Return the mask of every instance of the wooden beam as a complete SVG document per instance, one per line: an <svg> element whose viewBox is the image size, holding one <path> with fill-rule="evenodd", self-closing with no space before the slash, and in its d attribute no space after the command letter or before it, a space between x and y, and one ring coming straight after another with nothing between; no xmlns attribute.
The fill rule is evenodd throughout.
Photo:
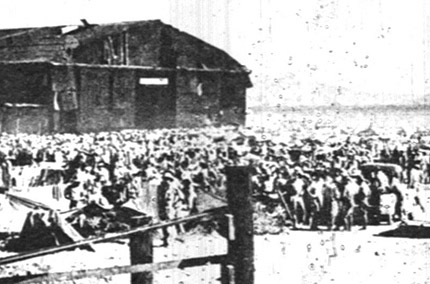
<svg viewBox="0 0 430 284"><path fill-rule="evenodd" d="M173 220L161 222L151 225L147 225L134 228L127 231L117 233L113 233L107 234L97 237L90 238L85 240L70 244L38 250L15 255L3 258L0 259L0 265L4 265L40 256L47 255L88 245L95 243L100 242L108 241L120 238L128 237L134 234L139 233L144 233L182 223L216 216L225 214L227 209L226 207L222 207L211 210L211 211L193 215L187 217L179 218Z"/></svg>
<svg viewBox="0 0 430 284"><path fill-rule="evenodd" d="M295 223L295 218L290 209L282 193L279 189L276 189L276 191L281 201L281 203L286 211L286 212L288 216L291 220L293 222L293 226L295 226L296 222Z"/></svg>
<svg viewBox="0 0 430 284"><path fill-rule="evenodd" d="M106 68L111 69L121 69L142 70L155 71L176 72L180 71L193 72L211 73L246 74L250 74L250 70L241 70L219 69L209 69L186 67L179 67L174 68L162 67L158 67L134 65L118 65L96 64L74 63L66 63L48 62L54 66L58 66L73 65L73 66L100 69Z"/></svg>
<svg viewBox="0 0 430 284"><path fill-rule="evenodd" d="M32 209L39 208L47 210L54 210L54 209L42 203L26 198L12 194L8 193L4 194L12 200L14 200L14 199L28 206L34 208Z"/></svg>
<svg viewBox="0 0 430 284"><path fill-rule="evenodd" d="M172 72L182 72L180 71L189 72L193 72L229 74L249 74L252 72L248 70L239 70L219 69L208 69L185 67L178 67L174 68L160 67L147 66L133 65L118 65L96 64L74 63L61 63L47 60L45 61L0 61L0 65L9 65L16 64L14 65L32 64L36 65L41 64L47 64L51 66L60 66L58 67L67 66L73 66L85 68L100 69L117 69L136 70L149 71Z"/></svg>
<svg viewBox="0 0 430 284"><path fill-rule="evenodd" d="M51 283L56 282L61 283L66 281L70 281L87 278L96 277L100 278L103 277L131 273L153 273L161 270L178 269L183 269L189 267L193 267L211 264L220 264L224 262L226 258L226 255L212 255L214 256L209 256L185 259L183 260L177 260L155 263L141 264L103 268L80 270L65 272L50 273L2 278L0 278L0 283L4 284L17 283L23 284L36 283Z"/></svg>

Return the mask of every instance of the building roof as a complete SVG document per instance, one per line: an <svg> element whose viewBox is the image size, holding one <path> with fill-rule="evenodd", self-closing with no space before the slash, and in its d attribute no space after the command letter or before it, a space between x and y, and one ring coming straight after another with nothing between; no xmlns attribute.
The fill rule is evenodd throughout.
<svg viewBox="0 0 430 284"><path fill-rule="evenodd" d="M170 49L163 52L173 52L178 57L183 56L194 59L189 61L178 61L175 69L215 70L222 71L232 71L242 73L250 73L249 69L242 65L224 51L205 42L189 34L179 30L158 20L126 22L96 25L90 25L85 20L81 26L66 26L44 27L0 30L0 61L7 62L28 62L34 61L38 62L42 61L47 62L65 63L64 59L54 54L60 50L72 49L83 46L91 46L95 41L100 40L129 31L145 32L149 32L160 39L160 34L169 39ZM37 51L39 46L43 48L43 52L31 52L25 51L30 48ZM161 68L166 67L172 68L174 66L156 66ZM9 56L12 52L14 56Z"/></svg>

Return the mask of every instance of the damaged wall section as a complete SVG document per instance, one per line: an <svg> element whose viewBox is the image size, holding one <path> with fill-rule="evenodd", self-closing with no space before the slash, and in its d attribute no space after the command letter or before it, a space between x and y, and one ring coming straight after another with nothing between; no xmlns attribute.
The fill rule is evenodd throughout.
<svg viewBox="0 0 430 284"><path fill-rule="evenodd" d="M35 133L39 134L49 131L51 124L49 112L50 97L52 96L51 86L51 82L49 74L49 66L46 64L31 63L33 64L0 64L0 122L1 132L18 133L24 132L27 133Z"/></svg>
<svg viewBox="0 0 430 284"><path fill-rule="evenodd" d="M52 71L52 86L54 93L53 105L54 113L54 117L58 116L55 124L54 131L67 132L83 132L134 128L135 71L128 69L119 69L73 66L55 66Z"/></svg>
<svg viewBox="0 0 430 284"><path fill-rule="evenodd" d="M22 104L7 104L2 106L0 110L1 132L11 133L15 134L22 133L37 134L41 134L49 132L50 117L48 108L43 106L38 105Z"/></svg>
<svg viewBox="0 0 430 284"><path fill-rule="evenodd" d="M31 28L20 29L0 30L0 61L46 61L65 62L67 59L66 48L68 40L67 36L62 36L62 27L53 27Z"/></svg>
<svg viewBox="0 0 430 284"><path fill-rule="evenodd" d="M33 63L29 64L0 64L0 102L5 103L20 104L24 103L35 104L40 104L44 105L50 102L49 95L51 92L51 84L49 76L49 64L44 64Z"/></svg>
<svg viewBox="0 0 430 284"><path fill-rule="evenodd" d="M80 104L78 126L78 130L82 132L121 129L134 127L135 97L135 71L127 69L106 69L85 67L80 69L80 86L79 90Z"/></svg>
<svg viewBox="0 0 430 284"><path fill-rule="evenodd" d="M181 127L197 127L205 125L209 125L217 121L219 112L220 83L221 77L215 73L210 76L202 72L179 72L176 79L177 89L177 125Z"/></svg>
<svg viewBox="0 0 430 284"><path fill-rule="evenodd" d="M214 125L234 123L235 124L245 124L246 94L246 90L249 80L243 79L244 75L224 72L210 72L202 71L200 72L179 72L177 76L177 125L181 127L200 127L206 125Z"/></svg>
<svg viewBox="0 0 430 284"><path fill-rule="evenodd" d="M91 132L138 128L154 128L197 127L233 123L243 124L245 120L246 91L249 81L246 73L220 71L222 70L190 70L171 68L149 68L121 66L74 64L63 64L44 62L0 64L0 104L32 104L41 107L37 109L15 111L2 109L3 118L7 111L10 121L2 121L4 131L13 132L19 131L32 133L47 132ZM28 119L28 128L17 127L16 121L12 123L13 118L19 118L21 122ZM33 121L44 121L41 125L33 125Z"/></svg>
<svg viewBox="0 0 430 284"><path fill-rule="evenodd" d="M225 73L222 78L220 105L222 112L221 118L221 122L225 124L232 123L244 125L246 118L246 89L252 86L247 74L237 74Z"/></svg>

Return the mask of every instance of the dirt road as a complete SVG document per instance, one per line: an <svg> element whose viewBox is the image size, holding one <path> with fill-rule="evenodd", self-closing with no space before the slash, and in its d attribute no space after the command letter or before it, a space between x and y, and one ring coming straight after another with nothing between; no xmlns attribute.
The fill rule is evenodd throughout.
<svg viewBox="0 0 430 284"><path fill-rule="evenodd" d="M356 230L349 232L325 232L291 231L285 234L268 236L259 236L255 237L256 255L256 283L307 283L311 284L318 283L349 283L430 283L430 239L415 239L374 236L379 233L395 228L395 226L375 226L362 231Z"/></svg>
<svg viewBox="0 0 430 284"><path fill-rule="evenodd" d="M397 227L393 226L372 226L365 230L354 229L350 232L331 232L291 231L277 235L255 236L255 284L280 283L301 284L328 283L351 284L366 283L430 283L430 239L415 239L374 236L380 233ZM25 261L0 268L0 276L19 274L65 271L72 269L80 269L129 264L128 244L105 243L95 245L96 253L81 250L69 251ZM169 248L155 248L154 257L156 261L161 261L208 254L224 253L226 249L225 240L215 234L210 236L192 235L173 241ZM219 283L220 266L210 265L202 267L183 270L161 271L154 276L154 283L163 284L173 284ZM93 279L79 280L73 283L129 283L129 274L101 279Z"/></svg>

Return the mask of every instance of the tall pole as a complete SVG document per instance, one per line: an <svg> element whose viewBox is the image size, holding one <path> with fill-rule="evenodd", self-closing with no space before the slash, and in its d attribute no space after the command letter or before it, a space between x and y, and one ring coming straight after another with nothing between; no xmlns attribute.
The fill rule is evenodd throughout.
<svg viewBox="0 0 430 284"><path fill-rule="evenodd" d="M240 166L226 167L227 181L227 196L229 212L233 217L233 226L229 226L228 255L228 262L223 268L223 275L224 283L245 284L254 284L254 252L253 229L253 213L250 171L250 167Z"/></svg>
<svg viewBox="0 0 430 284"><path fill-rule="evenodd" d="M153 263L153 256L152 233L150 232L140 232L130 236L130 241L129 245L130 251L130 261L132 265L137 264L148 264ZM153 284L153 276L152 272L143 272L141 273L135 273L131 275L131 284ZM144 225L145 221L147 222L147 220L139 219L134 219L135 225L139 226Z"/></svg>

